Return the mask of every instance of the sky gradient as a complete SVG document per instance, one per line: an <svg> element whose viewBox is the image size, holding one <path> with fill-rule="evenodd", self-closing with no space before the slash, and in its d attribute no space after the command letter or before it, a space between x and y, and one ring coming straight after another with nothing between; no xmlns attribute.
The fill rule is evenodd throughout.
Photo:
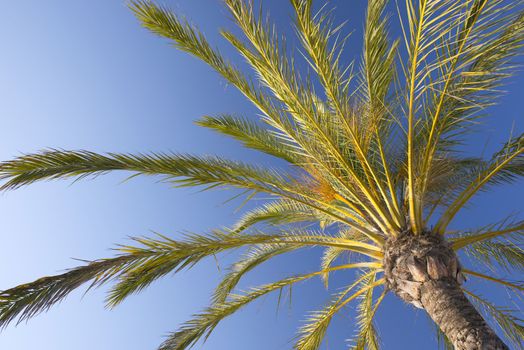
<svg viewBox="0 0 524 350"><path fill-rule="evenodd" d="M100 152L130 152L171 151L219 155L277 166L272 159L241 148L237 143L195 125L194 121L205 115L223 113L255 115L256 111L243 97L203 63L170 47L168 43L142 29L123 2L117 0L66 1L17 0L3 2L0 14L0 117L2 121L0 161L46 148L85 149ZM0 290L47 275L56 274L79 263L71 258L94 259L111 256L115 243L129 243L129 236L151 235L153 231L176 237L183 231L203 232L230 224L240 215L235 210L239 202L221 204L231 196L225 191L199 192L193 189L172 189L153 178L140 177L121 184L127 174L115 173L92 180L45 182L0 195L2 253L0 257ZM98 350L123 349L130 350L155 349L165 335L208 304L210 294L220 278L215 262L210 259L188 271L162 279L140 294L132 296L114 310L104 309L104 287L84 295L82 289L74 293L64 302L25 324L11 325L0 333L0 349ZM294 288L292 308L285 305L276 313L276 294L259 301L223 322L202 348L210 350L258 349L290 349L295 332L306 312L317 309L349 276L338 275L327 293L318 278ZM377 322L385 349L433 349L437 346L429 321L423 313L389 295L380 309ZM490 112L483 129L467 147L471 154L489 153L507 139L512 128L515 134L524 130L523 109L524 74L520 74L510 80L508 92ZM502 219L506 214L521 211L524 187L521 181L513 187L498 187L496 192L481 195L454 223L455 228L475 227ZM178 0L165 2L198 25L223 52L241 65L241 61L218 35L219 27L233 28L228 15L219 0ZM242 286L262 284L296 272L317 270L319 251L308 250L277 259L248 275ZM346 59L359 58L365 0L333 1L337 20L349 19L348 28L353 30ZM328 349L344 349L345 340L354 335L351 307L335 319L329 333ZM286 1L265 1L273 18L291 38L291 11ZM482 289L501 303L506 294L502 289ZM234 256L226 255L220 264L223 269ZM486 284L470 281L474 287L485 288Z"/></svg>

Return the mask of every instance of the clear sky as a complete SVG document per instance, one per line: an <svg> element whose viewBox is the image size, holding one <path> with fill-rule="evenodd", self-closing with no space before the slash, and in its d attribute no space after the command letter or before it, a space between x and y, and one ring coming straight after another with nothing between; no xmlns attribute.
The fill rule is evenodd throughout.
<svg viewBox="0 0 524 350"><path fill-rule="evenodd" d="M176 151L200 154L215 154L273 165L273 160L242 149L236 143L194 125L194 121L204 115L230 112L255 116L256 111L236 91L202 63L172 48L164 41L143 30L121 0L66 1L62 0L3 0L0 13L0 113L2 132L0 138L0 159L5 160L21 154L46 148L83 149L119 152ZM110 248L117 243L127 243L129 236L147 235L154 231L175 237L184 230L200 232L230 224L240 214L234 211L239 203L222 204L229 196L223 191L199 193L195 190L172 189L152 178L137 178L122 184L126 175L116 173L90 181L42 183L0 195L0 236L2 240L0 259L0 290L47 275L58 273L77 264L72 258L91 259L111 256ZM104 288L83 296L83 290L74 293L64 302L25 324L10 326L0 334L0 349L18 350L41 349L58 350L155 349L166 334L208 304L209 296L220 275L213 260L207 260L192 270L164 279L110 311L104 308ZM316 310L329 296L318 279L293 289L293 307L285 306L276 314L275 295L259 301L223 322L202 349L290 349L295 331L307 310ZM377 322L385 349L435 349L437 344L426 315L389 295L380 310ZM490 152L506 139L513 124L516 133L524 130L523 109L524 74L512 78L506 94L469 147L472 153ZM475 227L501 219L507 214L522 209L523 181L512 187L499 187L496 193L482 196L454 223L457 228ZM197 24L226 55L240 61L219 37L217 28L232 26L219 0L174 0L166 2ZM319 251L310 250L278 259L250 274L243 285L256 285L290 274L317 268ZM348 58L359 56L365 0L332 1L337 19L349 19L348 28L355 30L348 45ZM329 333L329 349L344 349L345 340L353 335L352 308L348 308L335 321ZM286 0L274 0L265 2L277 23L286 28L292 15ZM488 288L484 293L503 303L504 290ZM349 276L339 275L333 282L333 291ZM468 284L479 290L487 285L472 281ZM232 256L226 256L222 265L231 260Z"/></svg>

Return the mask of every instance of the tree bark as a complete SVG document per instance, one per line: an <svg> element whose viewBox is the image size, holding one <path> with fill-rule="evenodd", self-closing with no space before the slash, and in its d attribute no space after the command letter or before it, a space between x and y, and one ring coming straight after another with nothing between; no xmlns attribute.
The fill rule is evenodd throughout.
<svg viewBox="0 0 524 350"><path fill-rule="evenodd" d="M510 350L487 324L483 318L466 297L455 280L448 278L449 279L431 280L423 283L421 287L421 302L422 306L432 319L440 328L454 346L455 350Z"/></svg>
<svg viewBox="0 0 524 350"><path fill-rule="evenodd" d="M439 235L428 232L418 235L408 232L386 242L384 263L385 269L385 276L388 288L405 301L419 308L424 309L452 343L456 350L505 350L509 349L489 326L463 293L460 286L464 280L458 259L450 244Z"/></svg>

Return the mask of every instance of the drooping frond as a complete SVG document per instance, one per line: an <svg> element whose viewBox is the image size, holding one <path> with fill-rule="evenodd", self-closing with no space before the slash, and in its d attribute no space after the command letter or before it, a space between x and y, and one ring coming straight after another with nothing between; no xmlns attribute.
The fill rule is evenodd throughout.
<svg viewBox="0 0 524 350"><path fill-rule="evenodd" d="M252 248L230 267L228 272L226 275L215 289L212 299L215 304L224 303L230 294L244 275L259 265L274 257L291 251L300 248L300 246L288 244L280 244L276 245L259 245Z"/></svg>
<svg viewBox="0 0 524 350"><path fill-rule="evenodd" d="M250 289L247 293L239 295L232 295L229 301L222 303L212 305L200 313L195 315L193 319L183 324L179 330L169 336L167 340L161 345L160 350L179 350L191 348L199 339L207 337L219 323L226 317L237 311L244 306L260 297L269 293L311 278L327 271L319 271L317 272L291 277L255 288ZM340 270L357 267L364 267L360 264L357 266L347 265L343 265L331 268L330 271Z"/></svg>
<svg viewBox="0 0 524 350"><path fill-rule="evenodd" d="M498 327L516 349L524 349L524 320L518 317L518 311L503 307L496 306L480 296L475 294L467 290L463 290L469 298L486 317L486 318L495 322Z"/></svg>
<svg viewBox="0 0 524 350"><path fill-rule="evenodd" d="M348 296L349 293L364 280L371 275L375 275L376 271L372 271L365 274L357 280L342 292L335 295L327 306L322 310L311 313L305 325L300 328L298 338L294 348L298 350L315 350L319 349L325 336L326 332L333 317L340 309L356 298L360 296L379 285L384 283L383 279L374 281L368 284L362 285L358 291Z"/></svg>
<svg viewBox="0 0 524 350"><path fill-rule="evenodd" d="M336 247L326 247L322 256L321 261L321 269L325 270L331 267L340 256L347 255L349 259L351 256L351 252L347 250ZM341 229L337 234L337 236L342 238L365 242L369 241L365 236L361 234L357 231L349 230L345 230ZM329 281L329 272L321 276L325 286L327 290Z"/></svg>
<svg viewBox="0 0 524 350"><path fill-rule="evenodd" d="M295 230L295 232L270 235L262 233L256 233L248 235L242 235L235 233L225 233L217 231L210 235L189 235L185 241L176 241L170 240L166 245L174 247L165 254L151 259L145 264L136 266L131 270L122 275L116 285L110 292L108 299L109 305L116 305L129 295L143 289L155 280L173 271L178 271L182 268L194 265L204 258L229 250L251 245L272 245L294 247L298 248L310 246L343 246L379 260L382 255L379 248L366 243L337 238L305 231ZM136 247L122 247L122 251L129 254L135 254ZM144 244L161 244L163 243L149 240L144 241L138 240Z"/></svg>
<svg viewBox="0 0 524 350"><path fill-rule="evenodd" d="M373 320L377 310L387 292L385 289L374 303L373 300L373 295L374 289L369 289L366 293L359 296L359 303L357 309L358 314L357 315L358 333L355 340L353 340L354 345L351 349L356 350L379 350L380 346L379 337L375 328ZM364 286L373 284L376 279L376 275L372 275L365 279L361 284Z"/></svg>
<svg viewBox="0 0 524 350"><path fill-rule="evenodd" d="M149 155L141 154L136 155L109 153L105 155L87 151L74 151L51 150L33 154L28 154L0 164L0 178L9 180L1 186L2 190L14 189L37 181L73 177L81 178L88 176L94 176L116 170L124 170L146 175L159 175L164 177L166 181L182 186L221 185L228 185L255 190L273 183L273 187L285 187L284 183L289 182L290 178L286 179L274 172L248 165L244 163L226 160L216 157L199 157L188 155L182 155L155 153Z"/></svg>
<svg viewBox="0 0 524 350"><path fill-rule="evenodd" d="M109 305L114 306L132 293L142 290L155 280L169 273L193 266L204 258L229 250L251 245L268 245L297 247L308 246L339 246L352 245L352 241L304 232L284 235L273 235L261 234L243 235L216 231L209 235L188 234L184 240L176 241L163 236L156 238L134 238L140 246L122 246L117 250L122 254L115 258L95 261L60 275L48 277L1 292L0 297L0 325L6 325L18 316L20 320L25 320L47 310L54 304L62 300L72 291L88 281L93 281L94 287L114 279L117 283L110 292L107 300ZM360 242L355 242L355 249L380 257L378 249Z"/></svg>
<svg viewBox="0 0 524 350"><path fill-rule="evenodd" d="M92 281L92 287L102 284L129 268L138 262L148 258L147 254L126 255L110 259L99 260L91 262L84 266L74 268L63 274L54 276L44 277L30 283L25 284L6 290L0 291L0 328L6 327L10 323L18 318L17 324L48 310L52 306L61 301L74 290L86 283Z"/></svg>

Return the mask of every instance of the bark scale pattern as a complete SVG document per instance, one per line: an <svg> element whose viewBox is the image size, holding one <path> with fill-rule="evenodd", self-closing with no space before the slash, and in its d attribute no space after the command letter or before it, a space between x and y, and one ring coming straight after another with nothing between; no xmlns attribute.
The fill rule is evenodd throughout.
<svg viewBox="0 0 524 350"><path fill-rule="evenodd" d="M405 301L425 310L452 342L456 350L507 350L508 348L497 336L486 323L482 317L465 296L460 287L464 280L458 259L450 244L439 235L427 232L417 236L408 232L386 242L384 264L387 287Z"/></svg>

